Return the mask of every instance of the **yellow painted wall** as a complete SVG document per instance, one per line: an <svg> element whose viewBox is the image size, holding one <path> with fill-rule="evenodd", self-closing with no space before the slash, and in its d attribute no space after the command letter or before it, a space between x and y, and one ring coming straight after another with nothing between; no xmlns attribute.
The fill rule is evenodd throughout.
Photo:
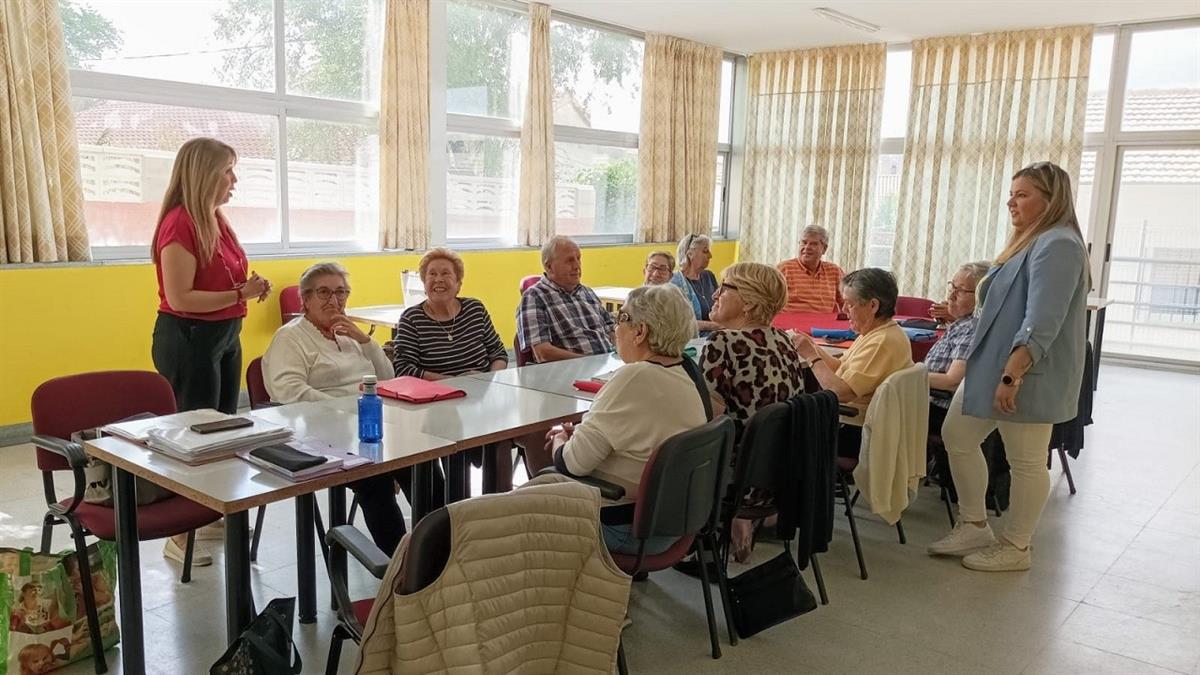
<svg viewBox="0 0 1200 675"><path fill-rule="evenodd" d="M112 369L154 369L150 357L151 335L157 304L154 266L145 263L0 269L0 427L29 421L29 397L38 384L54 377L88 371ZM514 333L519 279L542 271L537 250L464 252L466 275L462 294L483 300L506 343ZM337 256L351 273L352 306L400 303L399 271L417 268L418 254ZM591 286L635 286L641 284L641 270L646 254L665 245L586 248L583 255L584 282ZM244 362L261 355L281 322L276 296L261 304L252 304L242 330ZM250 267L271 280L277 289L296 283L302 270L323 258L253 259ZM736 242L714 242L711 268L718 272L736 259Z"/></svg>

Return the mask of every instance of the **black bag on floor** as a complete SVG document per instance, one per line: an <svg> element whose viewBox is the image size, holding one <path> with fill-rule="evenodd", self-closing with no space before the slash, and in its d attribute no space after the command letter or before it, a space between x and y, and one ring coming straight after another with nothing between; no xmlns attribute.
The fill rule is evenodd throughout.
<svg viewBox="0 0 1200 675"><path fill-rule="evenodd" d="M817 602L805 583L790 552L786 550L775 558L728 580L734 625L740 637L747 638L772 626L813 610L817 607Z"/></svg>
<svg viewBox="0 0 1200 675"><path fill-rule="evenodd" d="M271 601L210 669L210 675L296 675L302 672L302 661L292 639L292 629L296 598L279 598Z"/></svg>

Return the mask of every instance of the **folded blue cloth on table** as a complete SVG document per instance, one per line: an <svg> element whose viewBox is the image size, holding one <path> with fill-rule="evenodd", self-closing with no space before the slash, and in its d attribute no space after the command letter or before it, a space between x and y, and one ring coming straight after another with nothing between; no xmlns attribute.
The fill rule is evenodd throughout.
<svg viewBox="0 0 1200 675"><path fill-rule="evenodd" d="M907 334L910 341L916 341L918 342L935 340L937 336L936 331L906 327L901 329Z"/></svg>
<svg viewBox="0 0 1200 675"><path fill-rule="evenodd" d="M856 339L857 333L850 329L833 329L813 328L810 334L814 337L831 339L836 340L851 340Z"/></svg>

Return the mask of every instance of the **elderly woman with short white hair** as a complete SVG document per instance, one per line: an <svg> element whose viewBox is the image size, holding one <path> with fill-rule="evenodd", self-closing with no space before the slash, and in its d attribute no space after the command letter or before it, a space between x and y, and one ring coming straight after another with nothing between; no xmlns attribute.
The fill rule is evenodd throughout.
<svg viewBox="0 0 1200 675"><path fill-rule="evenodd" d="M710 248L711 240L708 236L689 234L680 241L677 248L677 260L680 268L672 275L670 282L681 290L691 304L698 328L703 335L720 328L719 324L709 319L718 285L715 275L708 269L712 256Z"/></svg>
<svg viewBox="0 0 1200 675"><path fill-rule="evenodd" d="M691 309L680 293L668 286L645 286L632 291L617 318L616 349L624 364L601 389L580 425L567 424L551 431L548 437L559 472L576 476L590 475L619 485L625 488L625 496L618 504L601 510L605 540L611 550L636 554L638 543L630 534L634 505L644 467L662 442L679 433L704 425L707 418L697 372L682 353L696 331ZM645 553L652 555L664 551L676 540L648 541Z"/></svg>

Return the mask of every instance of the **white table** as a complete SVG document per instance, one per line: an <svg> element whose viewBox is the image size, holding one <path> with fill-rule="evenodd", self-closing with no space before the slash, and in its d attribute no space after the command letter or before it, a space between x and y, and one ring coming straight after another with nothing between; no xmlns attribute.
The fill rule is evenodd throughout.
<svg viewBox="0 0 1200 675"><path fill-rule="evenodd" d="M592 289L601 301L610 312L616 312L627 301L629 293L635 289L627 287L601 286Z"/></svg>
<svg viewBox="0 0 1200 675"><path fill-rule="evenodd" d="M361 450L371 452L376 462L295 484L236 457L197 466L188 466L138 444L114 436L85 442L85 452L110 463L114 470L114 500L118 562L123 672L145 673L144 640L135 484L135 475L184 496L225 515L225 582L227 638L231 644L251 621L254 613L250 584L248 509L295 497L300 621L311 622L316 618L314 529L315 491L330 487L330 527L344 523L344 491L341 486L370 476L387 473L457 451L454 441L427 434L414 427L385 423L384 441ZM359 450L356 419L319 404L301 403L253 413L293 427L300 438L308 438L347 450ZM344 573L344 558L340 567L331 562L331 573Z"/></svg>
<svg viewBox="0 0 1200 675"><path fill-rule="evenodd" d="M589 401L594 399L594 393L576 389L572 384L578 380L587 380L620 367L623 362L613 354L604 354L556 362L528 365L523 367L485 373L479 373L469 376L476 379L546 393Z"/></svg>
<svg viewBox="0 0 1200 675"><path fill-rule="evenodd" d="M382 327L392 331L398 323L401 315L406 308L405 304L392 304L347 308L345 312L346 316L354 321L370 325L369 334L373 334L376 327Z"/></svg>

